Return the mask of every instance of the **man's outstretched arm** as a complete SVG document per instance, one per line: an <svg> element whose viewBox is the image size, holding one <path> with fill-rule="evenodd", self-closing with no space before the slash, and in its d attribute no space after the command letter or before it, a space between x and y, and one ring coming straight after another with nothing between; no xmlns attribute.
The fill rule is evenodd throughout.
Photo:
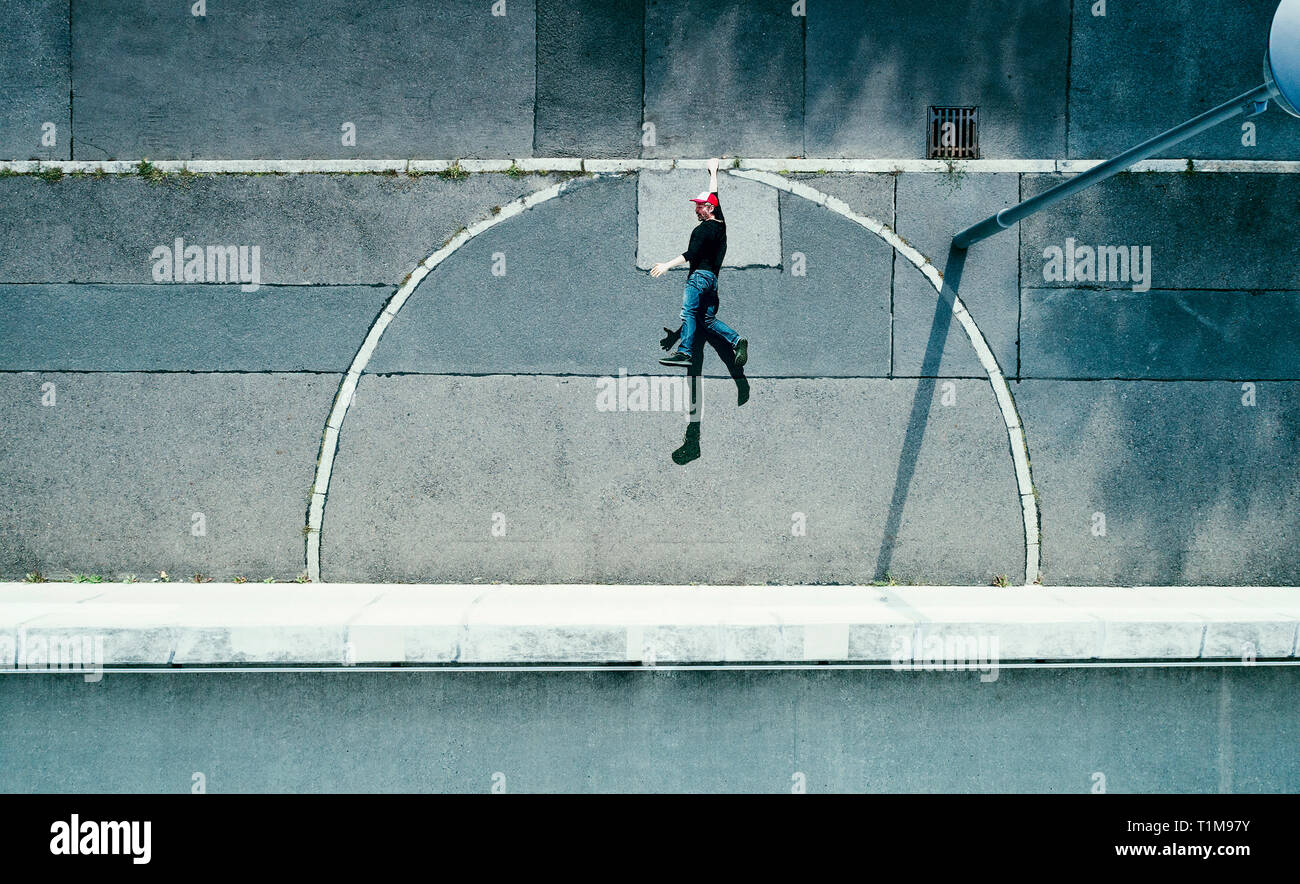
<svg viewBox="0 0 1300 884"><path fill-rule="evenodd" d="M686 265L689 263L685 255L680 255L669 261L659 263L653 266L650 272L650 275L657 278L673 268Z"/></svg>
<svg viewBox="0 0 1300 884"><path fill-rule="evenodd" d="M709 188L710 193L718 193L718 170L720 162L719 158L711 158L708 162L707 167L710 175Z"/></svg>

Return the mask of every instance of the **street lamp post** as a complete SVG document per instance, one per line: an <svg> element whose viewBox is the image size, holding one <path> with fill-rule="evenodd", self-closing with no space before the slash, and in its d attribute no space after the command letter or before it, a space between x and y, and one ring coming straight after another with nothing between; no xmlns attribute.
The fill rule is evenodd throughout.
<svg viewBox="0 0 1300 884"><path fill-rule="evenodd" d="M1040 194L1002 211L959 233L952 242L955 247L963 249L1012 226L1030 215L1111 177L1138 162L1237 116L1253 116L1263 112L1271 98L1293 116L1300 117L1300 0L1282 0L1275 14L1264 64L1265 84L1198 116Z"/></svg>

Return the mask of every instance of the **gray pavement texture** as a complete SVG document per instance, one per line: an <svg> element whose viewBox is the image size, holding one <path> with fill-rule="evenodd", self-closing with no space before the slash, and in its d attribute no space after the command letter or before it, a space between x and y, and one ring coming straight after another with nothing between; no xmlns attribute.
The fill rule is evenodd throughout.
<svg viewBox="0 0 1300 884"><path fill-rule="evenodd" d="M982 157L1056 157L1064 154L1070 20L1070 0L1027 3L1012 0L959 0L940 3L899 3L888 0L821 0L808 12L806 49L805 148L807 156L924 156L927 109L931 106L979 106Z"/></svg>
<svg viewBox="0 0 1300 884"><path fill-rule="evenodd" d="M639 155L642 129L645 0L605 0L597 6L565 0L538 0L536 7L537 33L536 120L533 150L537 156L582 157L626 157Z"/></svg>
<svg viewBox="0 0 1300 884"><path fill-rule="evenodd" d="M635 269L638 232L637 181L597 181L477 236L425 279L382 339L368 370L376 373L429 372L500 374L523 372L610 374L659 372L655 345L663 326L678 326L685 271L654 279ZM720 274L720 319L754 340L755 354L746 370L753 376L887 376L889 359L889 298L892 250L862 228L804 200L781 195L781 239L805 256L806 276L794 276L783 268L727 269ZM655 260L666 260L682 253L684 239L664 239ZM738 209L728 213L729 240L753 222ZM703 371L717 374L724 368L708 350ZM720 183L726 195L736 190L734 178ZM776 211L758 221L768 232Z"/></svg>
<svg viewBox="0 0 1300 884"><path fill-rule="evenodd" d="M71 158L71 90L69 60L68 3L61 0L31 0L22 3L8 2L3 4L3 26L0 30L0 158L65 160ZM53 131L45 127L53 123Z"/></svg>
<svg viewBox="0 0 1300 884"><path fill-rule="evenodd" d="M511 2L496 16L491 3L392 1L357 4L348 0L283 0L270 4L246 0L210 4L205 17L192 16L190 4L97 0L72 4L72 49L79 158L216 158L479 157L528 155L533 144L536 65L534 3ZM346 144L343 125L355 126L355 145Z"/></svg>
<svg viewBox="0 0 1300 884"><path fill-rule="evenodd" d="M0 678L0 738L6 747L0 790L7 792L189 793L194 772L203 772L209 792L488 792L500 772L507 792L790 792L798 771L810 792L1087 793L1101 771L1109 793L1292 793L1300 788L1300 713L1292 699L1300 686L1297 668L1242 668L1003 670L995 683L981 684L976 672L694 672L514 673L110 674L90 685L78 675L11 675Z"/></svg>
<svg viewBox="0 0 1300 884"><path fill-rule="evenodd" d="M346 372L359 346L363 332L383 308L396 286L265 286L249 294L236 285L46 285L0 286L0 305L17 306L0 329L0 371L28 370L63 371Z"/></svg>
<svg viewBox="0 0 1300 884"><path fill-rule="evenodd" d="M989 0L820 0L812 4L782 0L516 0L489 2L390 0L358 6L345 0L219 3L195 18L190 4L104 0L7 2L0 45L0 156L6 159L391 158L562 156L672 157L708 155L922 157L928 106L979 106L984 158L1100 158L1120 151L1262 82L1261 63L1274 0L1108 4L1100 17L1093 2ZM1300 160L1300 122L1274 110L1254 120L1250 144L1240 120L1178 146L1176 156ZM40 125L51 120L60 127L54 146L40 145ZM355 145L343 143L343 123L356 125Z"/></svg>
<svg viewBox="0 0 1300 884"><path fill-rule="evenodd" d="M655 281L636 269L640 181L632 175L589 180L474 237L426 277L378 343L344 427L322 535L324 579L675 582L853 582L894 574L899 580L967 583L1023 574L1023 532L1005 431L990 388L965 339L916 270L865 229L797 196L778 194L775 215L731 214L736 229L762 222L761 242L779 244L779 266L724 270L720 317L751 338L750 401L737 408L738 388L713 347L704 350L702 457L680 468L670 458L687 429L684 412L600 411L598 378L677 376L657 365L660 325L676 326L684 273ZM324 421L344 372L382 306L406 274L460 227L558 178L483 174L462 181L377 175L217 176L152 185L140 178L0 179L0 299L11 317L0 332L4 430L0 477L10 492L0 523L0 575L157 572L292 578L303 568L302 528ZM1296 473L1297 273L1285 232L1297 194L1290 175L1126 174L970 251L959 290L1007 374L1024 424L1041 512L1047 583L1295 583ZM945 238L965 222L1057 180L1049 175L808 175L797 177L896 229L943 267ZM263 286L253 293L228 283L153 283L151 252L179 235L191 244L261 244ZM1152 287L1044 279L1044 248L1077 244L1151 247ZM187 533L193 512L206 512L209 534L201 542ZM914 379L928 355L940 360L933 380ZM1108 535L1093 536L1093 512L1107 515ZM41 405L44 384L56 385L58 405ZM490 534L495 512L507 518L504 538ZM807 536L791 535L797 511L808 519Z"/></svg>
<svg viewBox="0 0 1300 884"><path fill-rule="evenodd" d="M1294 482L1300 463L1300 389L1293 383L1252 383L1249 391L1238 382L1105 382L1025 381L1013 387L1031 451L1043 522L1043 568L1055 585L1106 583L1226 585L1248 574L1254 584L1296 586L1300 581L1300 502Z"/></svg>
<svg viewBox="0 0 1300 884"><path fill-rule="evenodd" d="M713 0L647 0L645 24L645 121L655 125L655 143L642 145L642 157L704 156L737 151L739 135L747 153L764 156L803 156L803 17L794 15L789 0L750 0L744 3L718 3Z"/></svg>
<svg viewBox="0 0 1300 884"><path fill-rule="evenodd" d="M737 409L730 380L704 380L700 460L680 468L669 456L683 441L685 412L599 411L595 378L398 376L363 378L342 434L322 530L322 572L332 580L358 582L575 582L664 583L869 582L888 569L901 581L960 580L986 585L998 574L1024 579L1023 525L1003 429L987 382L956 382L954 405L944 406L932 384L881 380L754 380L752 401ZM897 468L905 453L917 458L901 526L888 534ZM905 414L919 395L927 405L928 427L917 451L904 452ZM504 519L504 534L493 535L494 512Z"/></svg>
<svg viewBox="0 0 1300 884"><path fill-rule="evenodd" d="M20 575L28 572L155 576L163 569L180 580L196 574L291 579L304 569L302 530L320 436L339 379L338 375L278 374L0 373L0 455L6 492L0 504L0 573Z"/></svg>
<svg viewBox="0 0 1300 884"><path fill-rule="evenodd" d="M1073 238L1078 246L1151 246L1153 261L1152 288L1195 290L1300 290L1300 269L1293 232L1296 208L1300 198L1300 175L1179 174L1133 173L1119 175L1021 223L1021 277L1027 287L1074 287L1074 282L1046 282L1043 252L1049 245L1064 249L1067 238ZM1063 180L1056 175L1025 175L1022 180L1023 198L1029 198ZM1095 287L1131 289L1129 282L1097 281Z"/></svg>
<svg viewBox="0 0 1300 884"><path fill-rule="evenodd" d="M1142 293L1122 290L1025 288L1024 293L1022 371L1027 376L1042 378L1134 378L1159 379L1232 378L1296 380L1300 367L1300 294L1294 291L1234 291L1154 290Z"/></svg>
<svg viewBox="0 0 1300 884"><path fill-rule="evenodd" d="M897 233L942 269L946 269L953 234L1018 201L1018 175L981 174L969 176L949 175L899 176ZM963 327L951 318L951 309L937 297L933 285L902 256L895 253L894 322L894 374L900 376L986 376ZM961 271L960 294L1006 374L1016 374L1019 286L1014 236L995 238L967 254ZM930 340L936 326L948 328L941 340Z"/></svg>
<svg viewBox="0 0 1300 884"><path fill-rule="evenodd" d="M259 246L262 283L273 285L395 285L463 226L491 214L493 208L560 181L559 176L483 174L447 181L436 176L312 175L251 175L171 176L157 184L138 176L72 177L49 184L31 175L0 179L0 283L153 283L153 251L160 246L174 248L176 237L189 244Z"/></svg>
<svg viewBox="0 0 1300 884"><path fill-rule="evenodd" d="M1260 85L1269 27L1278 4L1275 0L1238 0L1206 3L1201 0L1165 0L1159 3L1107 3L1105 17L1093 16L1089 3L1076 3L1069 91L1070 157L1108 157ZM1273 110L1252 120L1255 144L1244 144L1246 120L1227 123L1173 148L1166 156L1256 159L1300 159L1299 121Z"/></svg>

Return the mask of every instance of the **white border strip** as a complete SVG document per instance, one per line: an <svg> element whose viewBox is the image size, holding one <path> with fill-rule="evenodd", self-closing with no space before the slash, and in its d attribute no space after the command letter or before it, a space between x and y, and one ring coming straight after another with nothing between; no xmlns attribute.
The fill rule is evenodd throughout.
<svg viewBox="0 0 1300 884"><path fill-rule="evenodd" d="M308 579L314 583L320 583L320 533L323 520L323 510L338 446L340 428L355 395L357 385L385 330L419 284L430 272L471 239L501 222L560 195L577 179L571 179L517 199L501 207L499 212L476 222L461 231L419 265L413 271L390 298L370 329L339 388L324 430L308 509L306 554Z"/></svg>
<svg viewBox="0 0 1300 884"><path fill-rule="evenodd" d="M996 397L1007 430L1022 509L1026 549L1026 585L1033 584L1039 579L1040 561L1040 544L1038 507L1034 494L1026 441L1009 386L984 336L955 290L953 295L953 313L964 329L988 377ZM943 289L943 278L932 262L900 237L888 226L873 218L855 213L845 202L815 189L800 181L794 181L765 172L731 170L733 176L762 183L814 202L876 234L920 270L939 294Z"/></svg>
<svg viewBox="0 0 1300 884"><path fill-rule="evenodd" d="M681 159L531 158L510 159L406 160L337 159L333 160L275 159L251 160L159 160L150 164L166 174L187 170L196 174L277 174L418 172L431 174L445 171L455 163L467 173L506 172L512 167L524 173L547 171L605 173L705 168L706 159ZM808 173L826 172L891 174L896 173L1080 173L1100 164L1102 159L1003 159L952 161L905 158L860 159L832 158L743 158L737 171ZM1172 172L1300 174L1300 161L1204 159L1152 159L1133 165L1131 172ZM65 173L136 174L140 160L88 161L23 161L0 161L0 170L27 175L56 167Z"/></svg>

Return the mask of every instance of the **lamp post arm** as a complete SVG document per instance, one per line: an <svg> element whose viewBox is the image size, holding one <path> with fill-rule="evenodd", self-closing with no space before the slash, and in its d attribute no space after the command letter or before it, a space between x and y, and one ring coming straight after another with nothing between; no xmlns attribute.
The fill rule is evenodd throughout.
<svg viewBox="0 0 1300 884"><path fill-rule="evenodd" d="M1106 179L1153 155L1237 116L1256 114L1262 109L1258 106L1277 95L1276 86L1266 83L1153 138L1146 141L1095 167L1014 206L1004 210L961 232L954 238L953 245L961 249L1011 227L1023 219Z"/></svg>

